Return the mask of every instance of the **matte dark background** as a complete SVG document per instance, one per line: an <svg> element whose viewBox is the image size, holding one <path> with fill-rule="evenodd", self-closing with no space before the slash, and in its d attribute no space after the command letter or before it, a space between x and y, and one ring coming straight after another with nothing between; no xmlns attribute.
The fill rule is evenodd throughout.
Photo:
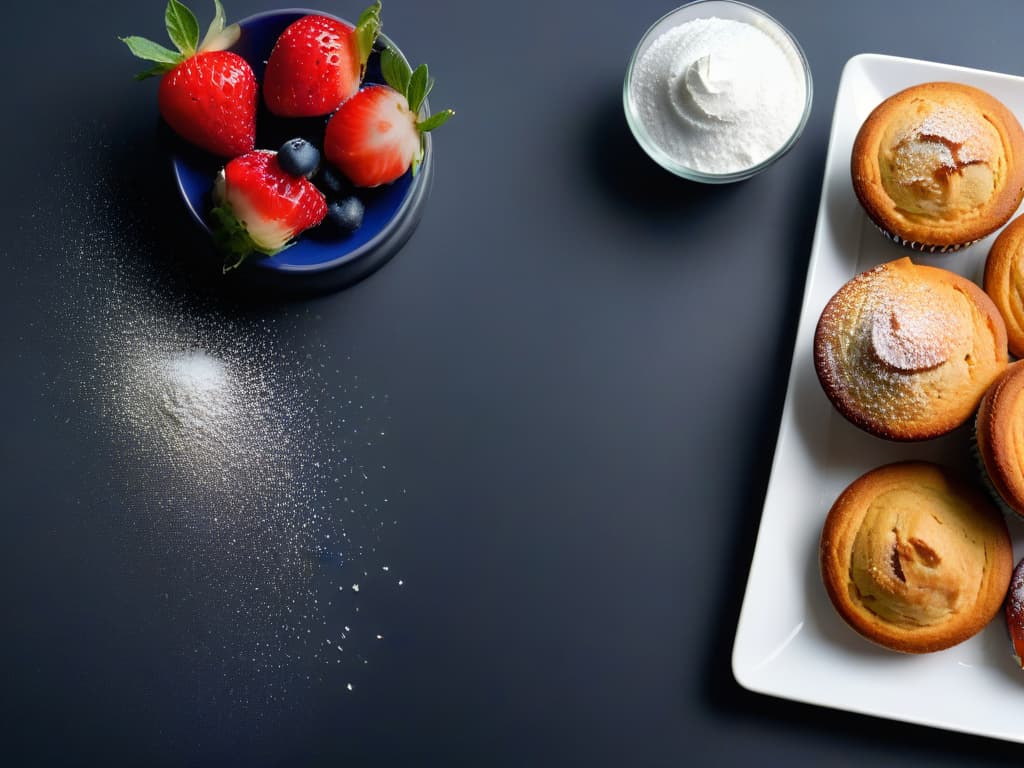
<svg viewBox="0 0 1024 768"><path fill-rule="evenodd" d="M84 196L100 172L110 178L110 220L155 219L156 253L167 260L202 250L177 204L156 138L155 84L131 81L138 67L115 35L162 37L162 2L19 3L5 10L3 165L0 308L3 496L0 532L2 699L0 750L8 764L665 766L674 765L1012 765L1024 755L1018 746L759 697L739 689L729 669L732 641L768 477L816 214L830 121L842 65L854 54L875 51L1024 75L1020 39L1024 10L1018 2L866 2L762 1L803 43L815 80L814 110L800 143L782 162L753 180L721 188L692 185L662 173L635 146L621 114L621 83L628 58L642 31L671 4L641 0L492 3L385 0L385 29L414 62L427 61L438 81L431 102L459 112L435 137L435 182L423 221L403 251L379 272L346 292L298 302L247 303L249 313L282 320L282 345L316 340L315 354L346 361L342 374L388 395L389 440L378 449L396 500L381 557L400 566L407 586L367 603L388 630L349 693L344 674L300 686L261 713L258 690L240 707L222 678L188 668L189 633L164 600L166 564L142 558L134 527L109 535L133 504L104 484L95 435L53 390L75 350L54 336L48 299L72 262L64 257L92 234L60 225L101 214ZM272 2L229 0L231 19L274 7ZM175 290L209 292L210 285L187 272ZM353 18L360 6L329 3L323 9Z"/></svg>

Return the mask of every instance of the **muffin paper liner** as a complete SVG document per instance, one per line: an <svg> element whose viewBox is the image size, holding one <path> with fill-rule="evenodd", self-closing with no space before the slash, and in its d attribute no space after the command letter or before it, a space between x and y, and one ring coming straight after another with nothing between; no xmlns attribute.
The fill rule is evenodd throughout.
<svg viewBox="0 0 1024 768"><path fill-rule="evenodd" d="M896 235L886 230L875 223L876 228L885 238L902 246L918 252L935 253L952 253L978 242L978 239L963 243L944 245L936 245L907 240Z"/></svg>
<svg viewBox="0 0 1024 768"><path fill-rule="evenodd" d="M977 419L976 415L971 433L969 444L969 450L974 461L978 479L985 490L1000 510L1011 519L1023 519L1024 515L1019 514L1004 500L991 480L982 455L978 441Z"/></svg>

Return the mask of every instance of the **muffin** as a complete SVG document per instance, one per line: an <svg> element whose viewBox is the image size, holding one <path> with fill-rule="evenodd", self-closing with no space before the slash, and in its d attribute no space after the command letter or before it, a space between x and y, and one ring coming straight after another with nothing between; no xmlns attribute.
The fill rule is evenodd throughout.
<svg viewBox="0 0 1024 768"><path fill-rule="evenodd" d="M1012 544L1004 517L981 491L958 480L945 468L924 461L885 465L862 475L843 491L827 514L820 542L820 565L823 582L830 600L841 617L862 636L889 649L907 653L925 653L949 648L973 636L1000 612L1013 570Z"/></svg>
<svg viewBox="0 0 1024 768"><path fill-rule="evenodd" d="M911 87L884 100L873 110L859 130L852 149L851 169L855 194L869 217L887 237L914 249L935 252L953 251L988 235L1008 221L1024 197L1024 131L1015 117L1001 102L982 90L958 83L932 82Z"/></svg>
<svg viewBox="0 0 1024 768"><path fill-rule="evenodd" d="M974 442L984 479L997 500L1017 515L1024 516L1024 444L1020 439L1021 425L1024 425L1024 361L1018 361L1009 366L1005 372L996 379L982 401L975 422Z"/></svg>
<svg viewBox="0 0 1024 768"><path fill-rule="evenodd" d="M993 243L985 264L983 287L1000 311L1006 325L1010 353L1019 358L1024 357L1024 217L1017 217L999 235Z"/></svg>
<svg viewBox="0 0 1024 768"><path fill-rule="evenodd" d="M1003 319L989 297L971 281L946 269L916 264L906 257L870 269L849 281L830 299L819 319L814 340L814 364L821 386L837 410L852 423L876 436L901 441L929 439L947 433L967 421L973 415L988 386L1009 364Z"/></svg>

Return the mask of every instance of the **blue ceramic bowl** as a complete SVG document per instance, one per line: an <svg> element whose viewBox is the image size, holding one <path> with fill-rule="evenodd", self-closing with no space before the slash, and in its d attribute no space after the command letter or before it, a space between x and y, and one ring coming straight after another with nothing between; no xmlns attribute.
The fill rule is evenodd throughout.
<svg viewBox="0 0 1024 768"><path fill-rule="evenodd" d="M432 150L429 133L426 137L424 160L414 178L410 171L389 185L355 192L365 205L363 224L351 235L328 234L325 228L315 228L303 233L295 244L273 257L249 257L239 271L260 282L306 283L313 287L339 288L361 279L379 267L398 251L411 235L420 217L431 184ZM215 177L225 162L174 138L171 147L173 173L182 197L191 215L200 226L210 233L211 194ZM331 15L319 11L297 8L261 13L241 20L241 38L231 49L247 60L261 86L267 60L278 37L289 24L307 14ZM257 120L256 147L276 150L289 138L302 136L321 148L328 116L315 118L280 118L266 110L261 95ZM366 82L384 82L379 68L379 52L386 44L400 50L382 33L367 65Z"/></svg>

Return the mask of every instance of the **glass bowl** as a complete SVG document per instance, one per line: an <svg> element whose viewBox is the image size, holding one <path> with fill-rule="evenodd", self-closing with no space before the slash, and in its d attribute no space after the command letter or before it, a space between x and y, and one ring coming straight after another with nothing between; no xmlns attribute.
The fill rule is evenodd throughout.
<svg viewBox="0 0 1024 768"><path fill-rule="evenodd" d="M623 86L623 102L626 119L634 136L641 147L654 161L673 174L694 181L705 183L729 183L749 178L766 169L789 151L796 143L803 131L811 110L813 91L811 71L804 53L794 36L770 15L752 6L732 0L697 0L671 11L651 25L641 39L630 59ZM803 111L794 131L782 145L768 157L758 163L736 170L723 173L711 173L689 167L674 157L658 143L646 126L640 109L635 100L633 84L641 59L655 41L668 30L690 21L712 17L744 22L764 32L794 59L798 61L803 74L805 89Z"/></svg>
<svg viewBox="0 0 1024 768"><path fill-rule="evenodd" d="M429 190L432 172L432 148L429 133L426 137L424 159L415 177L408 171L394 182L375 188L355 191L365 206L363 224L349 235L325 232L315 227L299 236L296 243L272 257L250 256L238 270L248 280L286 288L339 289L362 279L388 261L406 242L419 222ZM210 233L211 194L216 175L225 162L199 150L174 137L170 137L171 166L178 189L191 216L200 227ZM261 86L267 59L277 38L290 23L307 14L337 17L323 11L301 8L290 8L256 14L240 21L241 37L231 49L249 62ZM276 149L289 138L301 136L322 148L327 118L283 118L272 115L266 109L260 92L257 120L256 148ZM385 45L390 45L401 55L401 51L382 33L367 64L366 82L383 82L379 53ZM430 114L425 100L420 112Z"/></svg>

